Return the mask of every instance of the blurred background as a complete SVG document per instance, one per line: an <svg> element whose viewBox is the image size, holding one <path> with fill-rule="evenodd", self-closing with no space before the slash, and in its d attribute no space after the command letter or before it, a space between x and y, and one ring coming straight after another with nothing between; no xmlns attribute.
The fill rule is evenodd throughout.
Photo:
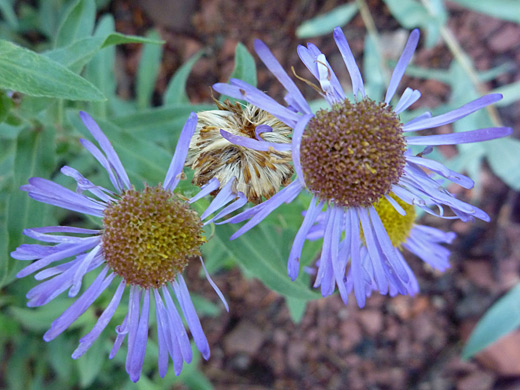
<svg viewBox="0 0 520 390"><path fill-rule="evenodd" d="M226 313L196 264L186 270L190 291L198 293L196 305L212 350L210 361L195 361L176 379L171 369L164 380L157 376L155 347L148 347L143 379L135 385L126 378L122 354L111 362L106 357L114 331L111 323L103 337L81 360L69 359L78 339L101 311L89 311L75 328L47 345L41 335L70 301L66 298L41 309L26 309L24 294L35 282L31 280L14 281L7 275L0 295L0 387L8 389L259 389L439 390L520 389L520 331L513 331L469 360L460 359L465 342L486 310L520 281L520 131L520 5L517 1L367 0L355 2L290 0L264 1L247 0L135 1L96 1L96 26L110 17L117 32L165 40L164 45L128 44L101 50L82 74L109 97L108 103L89 103L81 108L117 126L108 136L129 133L139 146L144 141L154 164L154 141L171 154L180 127L190 111L212 108L212 83L224 82L250 62L254 39L263 39L287 71L294 67L297 75L310 76L296 54L297 45L312 41L323 51L347 90L350 80L331 34L332 28L341 24L364 76L371 98L380 97L412 27L421 28L421 42L399 90L408 86L421 91L423 97L411 107L416 114L427 109L437 115L489 92L504 92L504 100L451 126L440 127L439 132L469 130L500 124L515 128L513 138L476 145L438 148L435 157L447 162L450 168L467 173L477 183L473 191L450 185L449 191L489 213L492 222L460 223L423 216L420 222L458 233L452 246L451 268L443 274L432 271L410 253L405 256L419 280L421 291L416 297L373 295L361 311L353 299L346 307L337 294L325 299L299 300L268 284L269 275L258 274L251 264L241 262L251 248L223 250L228 231L207 244L204 258L232 309ZM64 14L80 2L60 0L12 1L0 1L1 15L0 36L41 53L49 49ZM0 207L1 228L9 232L9 248L20 243L14 227L7 225L8 199L30 175L9 176L16 165L18 141L0 129ZM78 144L69 145L68 134L76 141L78 133L58 132L53 141L57 151L47 177L54 175L63 164L89 168ZM289 229L279 240L280 248L265 256L276 256L284 263L299 219L307 200L302 200L302 209L288 208L281 212ZM257 86L277 98L283 97L282 87L253 54L257 67ZM130 172L150 182L162 180L161 175L138 161L130 166ZM125 165L133 155L117 143L125 138L111 138ZM319 107L321 103L315 91L300 82L299 87ZM172 99L174 77L187 95ZM509 319L518 321L518 306L509 307ZM71 215L53 216L60 222L71 221ZM79 105L70 105L76 116ZM2 257L9 250L4 242ZM114 86L107 92L107 80ZM236 49L241 42L247 50Z"/></svg>

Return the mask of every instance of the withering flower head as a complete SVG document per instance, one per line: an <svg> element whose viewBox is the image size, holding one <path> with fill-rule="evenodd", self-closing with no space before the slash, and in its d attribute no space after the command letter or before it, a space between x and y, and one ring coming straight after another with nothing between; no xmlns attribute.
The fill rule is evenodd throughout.
<svg viewBox="0 0 520 390"><path fill-rule="evenodd" d="M191 141L186 165L194 169L193 183L200 187L206 184L213 178L217 178L220 183L219 191L235 176L234 193L242 192L248 200L256 204L261 202L263 198L267 199L274 195L281 187L289 184L293 171L291 155L290 151L279 151L275 150L261 151L252 149L231 143L222 136L220 131L224 130L233 135L282 144L290 144L291 129L272 115L252 105L243 105L226 100L224 103L217 102L218 110L205 111L198 114L199 119L196 131Z"/></svg>

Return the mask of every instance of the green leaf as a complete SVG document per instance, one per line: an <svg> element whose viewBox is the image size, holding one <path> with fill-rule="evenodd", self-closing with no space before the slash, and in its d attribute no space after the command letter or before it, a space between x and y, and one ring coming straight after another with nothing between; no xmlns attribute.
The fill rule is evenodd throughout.
<svg viewBox="0 0 520 390"><path fill-rule="evenodd" d="M70 7L61 24L55 41L55 47L62 47L82 38L90 36L94 27L96 10L94 0L78 0L75 4Z"/></svg>
<svg viewBox="0 0 520 390"><path fill-rule="evenodd" d="M137 36L125 35L118 33L111 32L104 36L89 37L75 41L67 46L58 48L41 54L78 73L101 49L115 45L133 43L139 43L162 44L162 41L156 41ZM101 27L106 21L107 17L104 17L100 23Z"/></svg>
<svg viewBox="0 0 520 390"><path fill-rule="evenodd" d="M95 55L88 64L85 71L85 77L101 90L108 99L103 102L98 102L92 103L89 109L89 114L105 118L109 112L109 104L114 98L116 91L116 84L114 75L115 69L115 47L110 46L96 52ZM94 34L95 38L107 39L105 38L114 32L115 22L112 15L108 14L101 18L97 26Z"/></svg>
<svg viewBox="0 0 520 390"><path fill-rule="evenodd" d="M518 0L477 0L479 1L471 0L452 0L455 2L463 6L482 13L491 16L518 23L520 23L520 9Z"/></svg>
<svg viewBox="0 0 520 390"><path fill-rule="evenodd" d="M168 106L176 104L182 104L189 103L189 99L186 93L186 85L187 79L195 63L200 59L204 52L201 50L195 54L184 64L179 68L173 76L169 83L164 95L164 105Z"/></svg>
<svg viewBox="0 0 520 390"><path fill-rule="evenodd" d="M86 354L76 361L76 367L78 368L80 379L80 384L82 388L90 386L94 381L98 375L105 362L104 352L104 346L100 339L96 341L90 348L86 353Z"/></svg>
<svg viewBox="0 0 520 390"><path fill-rule="evenodd" d="M0 88L21 92L28 95L35 96L87 101L100 101L106 99L96 87L86 80L72 72L58 63L36 53L18 46L6 41L0 40Z"/></svg>
<svg viewBox="0 0 520 390"><path fill-rule="evenodd" d="M261 223L251 231L233 241L229 241L229 237L239 228L228 224L219 226L212 240L217 245L238 263L244 267L249 273L259 279L269 288L284 296L304 300L309 300L321 297L319 293L313 292L308 284L304 282L301 276L293 282L287 274L287 241L284 242L280 227L267 226Z"/></svg>
<svg viewBox="0 0 520 390"><path fill-rule="evenodd" d="M503 95L503 99L494 104L500 107L508 105L520 100L520 81L518 81L513 83L509 84L491 91L491 93L500 93Z"/></svg>
<svg viewBox="0 0 520 390"><path fill-rule="evenodd" d="M28 179L35 176L48 177L55 167L54 162L54 128L50 126L45 128L26 129L21 132L17 140L16 153L14 164L14 183L16 188L27 183ZM30 199L26 192L16 190L9 196L7 215L7 228L9 236L9 252L14 250L24 241L22 235L23 229L33 227L42 226L47 219L52 206ZM3 264L0 268L0 281L10 282L17 271L23 266L22 262L9 259L8 265Z"/></svg>
<svg viewBox="0 0 520 390"><path fill-rule="evenodd" d="M520 284L518 284L505 295L492 305L477 324L462 352L462 359L469 359L480 351L520 326L520 305L518 304L520 300Z"/></svg>
<svg viewBox="0 0 520 390"><path fill-rule="evenodd" d="M315 17L302 23L296 30L296 36L299 38L306 38L319 36L327 34L333 31L335 27L341 27L347 24L358 12L358 7L356 3L352 3L341 5L326 13Z"/></svg>
<svg viewBox="0 0 520 390"><path fill-rule="evenodd" d="M286 304L287 304L292 321L296 324L300 323L305 313L307 304L307 301L290 297L286 297Z"/></svg>
<svg viewBox="0 0 520 390"><path fill-rule="evenodd" d="M166 42L164 40L149 38L142 37L133 35L126 35L116 32L115 32L108 35L103 43L102 48L114 45L126 44L131 43L137 43L158 45L162 45Z"/></svg>
<svg viewBox="0 0 520 390"><path fill-rule="evenodd" d="M257 83L256 68L255 61L253 57L242 43L239 42L236 47L235 54L235 66L230 77L242 80L246 82L251 85L256 87Z"/></svg>
<svg viewBox="0 0 520 390"><path fill-rule="evenodd" d="M392 14L397 20L401 26L410 29L426 23L429 17L427 10L418 2L415 0L384 0L384 2L387 6Z"/></svg>
<svg viewBox="0 0 520 390"><path fill-rule="evenodd" d="M442 0L429 0L427 3L427 8L422 4L415 0L384 0L390 11L400 24L402 26L408 29L420 27L427 31L426 44L427 47L433 47L439 39L441 28L447 20L448 16Z"/></svg>
<svg viewBox="0 0 520 390"><path fill-rule="evenodd" d="M499 139L483 143L487 154L488 161L492 169L507 185L516 190L520 190L520 169L511 169L514 167L520 167L520 140L509 138Z"/></svg>
<svg viewBox="0 0 520 390"><path fill-rule="evenodd" d="M162 54L162 47L155 45L145 45L142 51L137 74L136 88L137 100L137 104L139 108L146 108L150 106L152 96L155 88L155 84L160 66ZM156 30L152 30L147 34L147 38L154 40L160 40L160 35Z"/></svg>

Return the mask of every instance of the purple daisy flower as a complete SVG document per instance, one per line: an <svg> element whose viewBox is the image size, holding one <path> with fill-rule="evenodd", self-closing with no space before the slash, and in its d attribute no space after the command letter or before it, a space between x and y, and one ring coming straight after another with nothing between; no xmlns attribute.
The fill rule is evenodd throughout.
<svg viewBox="0 0 520 390"><path fill-rule="evenodd" d="M354 101L350 101L326 58L315 45L298 46L298 55L320 85L305 80L323 95L331 107L313 114L303 95L264 43L258 40L254 44L259 57L288 92L284 99L287 105L280 104L263 92L240 80L232 79L229 84L217 83L213 88L222 94L244 100L270 113L293 129L292 144L292 157L297 179L270 199L225 221L235 223L249 220L231 238L236 238L256 225L283 203L291 202L305 189L314 196L294 241L288 262L288 273L293 280L297 277L301 252L309 230L322 210L326 207L327 217L321 259L330 257L330 261L321 261L315 285L320 287L323 296L333 293L336 283L340 288L350 281L343 271L349 258L351 262L351 276L357 301L361 306L365 299L365 285L360 249L362 229L378 291L385 295L392 287L404 294L410 289L411 278L404 262L396 253L374 204L385 198L402 216L407 213L390 194L410 205L416 205L428 213L445 218L459 218L466 222L476 217L489 222L489 216L480 209L459 200L446 190L426 169L465 188L472 188L473 181L438 162L423 157L436 145L449 145L485 141L509 135L513 129L506 127L485 128L461 133L421 136L409 136L410 132L421 131L452 123L501 99L501 94L489 94L447 113L433 117L429 111L403 124L398 116L422 96L419 91L407 87L394 107L390 104L418 43L419 31L413 30L391 77L384 102L377 102L366 96L362 77L342 30L336 27L333 37L348 69L353 87ZM284 148L287 146L259 141L252 143L222 131L223 136L237 144L260 148ZM422 153L413 156L409 148L414 145L426 146ZM449 215L445 214L445 208L452 211ZM437 208L438 214L431 210Z"/></svg>
<svg viewBox="0 0 520 390"><path fill-rule="evenodd" d="M51 341L68 328L116 280L117 287L111 300L90 332L80 339L79 345L72 355L73 360L81 357L91 346L108 324L122 300L125 290L129 290L128 311L121 325L116 327L117 336L109 358L113 358L128 335L126 370L133 382L139 381L148 337L150 302L155 301L158 344L158 366L161 377L166 374L171 356L176 376L181 372L184 361L188 363L192 360L192 352L189 338L172 295L176 299L197 347L206 360L210 354L209 345L190 297L182 272L192 258L199 257L209 282L228 310L226 300L207 272L201 257L200 247L206 240L203 234L201 217L188 207L188 203L173 192L180 180L190 141L197 125L197 116L192 112L184 127L163 184L138 191L133 187L121 162L110 142L94 120L86 112L80 112L81 119L101 148L82 138L81 143L107 171L115 192L93 184L72 167L64 166L60 171L77 182L77 190L73 191L46 179L36 177L29 179L29 184L20 187L33 199L69 210L101 218L103 227L99 230L74 227L56 226L25 229L24 235L53 245L23 244L10 254L13 258L31 263L16 274L20 278L36 272L35 279L43 281L27 293L29 307L43 306L67 290L70 297L76 297L81 289L83 279L86 274L98 270L96 278L64 313L56 319L44 336L45 341ZM190 203L201 197L199 193Z"/></svg>

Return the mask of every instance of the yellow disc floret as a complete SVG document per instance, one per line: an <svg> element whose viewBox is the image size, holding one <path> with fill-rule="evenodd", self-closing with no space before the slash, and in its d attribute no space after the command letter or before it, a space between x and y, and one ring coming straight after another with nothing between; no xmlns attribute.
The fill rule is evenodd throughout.
<svg viewBox="0 0 520 390"><path fill-rule="evenodd" d="M416 215L414 207L404 202L393 194L389 195L405 210L406 214L404 216L398 213L389 201L383 197L378 202L373 204L394 247L400 247L406 240L409 236Z"/></svg>
<svg viewBox="0 0 520 390"><path fill-rule="evenodd" d="M174 279L176 274L182 271L192 256L200 256L200 246L206 241L202 234L202 225L199 215L188 207L187 203L176 198L174 194L159 187L146 187L142 192L133 189L123 192L119 200L110 205L105 209L104 226L102 238L103 254L109 266L128 283L146 288L153 287L158 287Z"/></svg>

